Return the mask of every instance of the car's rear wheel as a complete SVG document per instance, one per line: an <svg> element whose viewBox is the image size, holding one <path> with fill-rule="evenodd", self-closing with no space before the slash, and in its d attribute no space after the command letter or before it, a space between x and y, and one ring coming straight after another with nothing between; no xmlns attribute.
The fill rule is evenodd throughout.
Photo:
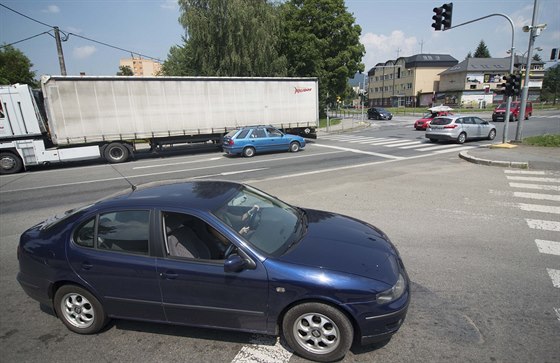
<svg viewBox="0 0 560 363"><path fill-rule="evenodd" d="M489 132L488 136L488 140L494 140L496 136L496 131L497 130L493 129Z"/></svg>
<svg viewBox="0 0 560 363"><path fill-rule="evenodd" d="M457 138L457 142L460 144L463 144L466 140L467 136L466 133L462 132L462 134L461 132Z"/></svg>
<svg viewBox="0 0 560 363"><path fill-rule="evenodd" d="M252 147L246 147L243 151L242 153L244 157L248 157L249 158L254 156L255 154L255 149Z"/></svg>
<svg viewBox="0 0 560 363"><path fill-rule="evenodd" d="M292 152L298 152L300 149L300 144L297 142L295 141L291 143L289 149Z"/></svg>
<svg viewBox="0 0 560 363"><path fill-rule="evenodd" d="M352 343L354 333L352 325L346 315L336 308L329 305L318 303L304 303L291 308L285 315L282 324L283 334L290 347L298 354L305 358L321 362L327 362L339 360L345 356Z"/></svg>
<svg viewBox="0 0 560 363"><path fill-rule="evenodd" d="M107 317L101 304L93 295L86 290L76 285L66 285L59 288L56 293L54 299L54 307L57 315L67 328L72 331L81 334L92 334L101 330L105 325L107 321Z"/></svg>

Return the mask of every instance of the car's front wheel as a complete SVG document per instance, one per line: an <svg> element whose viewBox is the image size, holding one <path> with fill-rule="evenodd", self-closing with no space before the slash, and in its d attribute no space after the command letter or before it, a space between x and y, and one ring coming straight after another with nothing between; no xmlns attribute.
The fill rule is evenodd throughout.
<svg viewBox="0 0 560 363"><path fill-rule="evenodd" d="M292 152L298 152L300 149L300 145L299 143L294 141L294 142L291 143L289 149Z"/></svg>
<svg viewBox="0 0 560 363"><path fill-rule="evenodd" d="M72 331L81 334L92 334L101 330L105 325L107 321L107 317L101 304L93 295L86 290L76 285L66 285L59 288L56 293L54 299L54 307L57 315L67 328Z"/></svg>
<svg viewBox="0 0 560 363"><path fill-rule="evenodd" d="M298 354L305 358L321 362L326 362L335 361L343 358L351 346L353 339L353 328L351 323L344 313L332 306L319 303L304 303L291 308L285 315L282 323L283 333L284 337L291 348Z"/></svg>
<svg viewBox="0 0 560 363"><path fill-rule="evenodd" d="M494 139L496 136L496 131L497 130L493 129L489 132L488 136L488 140L494 140Z"/></svg>

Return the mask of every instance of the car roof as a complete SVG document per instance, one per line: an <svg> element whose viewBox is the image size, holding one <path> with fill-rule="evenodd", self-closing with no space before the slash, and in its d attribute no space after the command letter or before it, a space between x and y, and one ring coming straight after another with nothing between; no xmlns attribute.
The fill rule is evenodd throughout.
<svg viewBox="0 0 560 363"><path fill-rule="evenodd" d="M119 192L100 201L95 204L95 208L116 207L129 207L142 206L182 208L193 209L204 211L212 211L219 208L234 196L238 191L244 187L242 184L225 181L217 181L207 180L205 181L172 181L151 183L137 186L134 190L130 189L124 192Z"/></svg>

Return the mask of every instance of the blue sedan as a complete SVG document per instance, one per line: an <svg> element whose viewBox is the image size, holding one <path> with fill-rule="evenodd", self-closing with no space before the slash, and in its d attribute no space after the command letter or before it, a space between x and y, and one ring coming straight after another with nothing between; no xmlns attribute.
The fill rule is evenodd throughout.
<svg viewBox="0 0 560 363"><path fill-rule="evenodd" d="M257 153L279 151L286 151L297 152L305 148L305 139L300 136L282 133L281 131L271 126L251 126L244 127L231 131L223 137L222 149L228 154L240 154L246 157L252 157Z"/></svg>
<svg viewBox="0 0 560 363"><path fill-rule="evenodd" d="M194 182L143 187L48 219L32 227L22 234L18 248L19 271L17 279L26 293L37 301L52 307L62 322L73 332L87 334L100 332L110 318L129 319L225 329L276 335L281 332L292 349L305 358L320 361L341 360L355 340L364 344L386 340L399 329L405 318L410 298L410 282L398 252L387 236L376 227L352 218L328 212L294 207L247 185L218 181L198 181Z"/></svg>

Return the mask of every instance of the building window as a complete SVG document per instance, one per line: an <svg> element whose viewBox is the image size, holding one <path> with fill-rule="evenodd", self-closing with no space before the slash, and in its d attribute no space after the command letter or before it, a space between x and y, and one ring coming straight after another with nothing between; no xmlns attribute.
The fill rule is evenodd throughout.
<svg viewBox="0 0 560 363"><path fill-rule="evenodd" d="M470 87L471 90L476 89L477 89L477 85L475 84L471 84Z"/></svg>

